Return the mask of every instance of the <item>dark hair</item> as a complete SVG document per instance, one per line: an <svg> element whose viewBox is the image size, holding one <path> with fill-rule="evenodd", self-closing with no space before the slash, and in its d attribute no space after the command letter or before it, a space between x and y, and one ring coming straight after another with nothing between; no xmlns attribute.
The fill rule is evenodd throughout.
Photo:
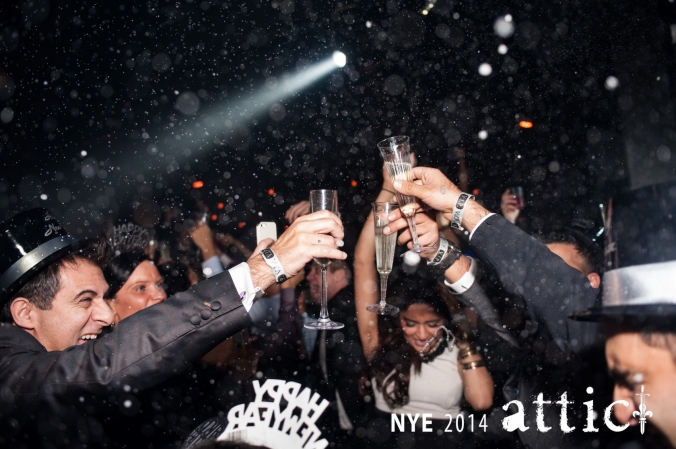
<svg viewBox="0 0 676 449"><path fill-rule="evenodd" d="M375 385L371 386L381 391L386 402L393 408L402 406L408 402L408 391L412 367L415 373L420 373L422 361L419 354L406 340L398 317L379 319L378 324L379 345L362 371L359 384L360 394L366 395L368 382L375 377ZM403 311L408 310L412 305L421 304L428 305L445 320L445 325L450 326L452 322L448 306L437 290L436 283L422 280L414 281L406 279L394 284L390 290L392 294L388 301Z"/></svg>
<svg viewBox="0 0 676 449"><path fill-rule="evenodd" d="M333 273L338 270L342 269L345 270L345 277L348 284L352 284L352 272L349 265L346 261L342 260L333 260L329 266L329 272Z"/></svg>
<svg viewBox="0 0 676 449"><path fill-rule="evenodd" d="M141 249L135 249L134 250L123 252L113 257L103 269L104 276L109 285L109 289L105 299L110 299L114 298L120 289L126 282L133 272L141 263L150 259Z"/></svg>
<svg viewBox="0 0 676 449"><path fill-rule="evenodd" d="M591 273L601 273L602 261L602 255L599 247L589 238L580 232L570 228L562 228L564 229L548 232L539 238L545 244L559 243L572 245L584 260L584 274L587 275Z"/></svg>
<svg viewBox="0 0 676 449"><path fill-rule="evenodd" d="M105 239L101 238L90 242L81 248L58 259L40 271L31 279L4 305L0 314L0 321L9 323L13 322L10 307L14 300L20 297L25 298L40 309L45 310L51 309L53 299L61 288L60 277L61 269L67 265L76 265L82 262L90 263L100 268L104 266L110 255L109 247Z"/></svg>

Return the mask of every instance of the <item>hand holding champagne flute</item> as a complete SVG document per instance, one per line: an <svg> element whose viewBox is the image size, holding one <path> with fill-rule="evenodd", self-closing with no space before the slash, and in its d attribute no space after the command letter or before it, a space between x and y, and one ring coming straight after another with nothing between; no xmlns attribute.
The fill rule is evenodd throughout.
<svg viewBox="0 0 676 449"><path fill-rule="evenodd" d="M412 165L411 162L409 136L394 136L381 141L377 145L384 160L391 182L398 180L405 181L413 181ZM395 192L401 213L406 217L413 241L413 251L420 253L422 249L418 241L418 236L414 218L417 207L415 197Z"/></svg>
<svg viewBox="0 0 676 449"><path fill-rule="evenodd" d="M321 309L319 318L316 322L304 324L306 328L317 330L334 330L344 328L344 323L333 322L329 317L327 302L326 270L331 261L329 258L314 258L315 262L320 265L322 274ZM333 190L314 190L310 192L310 213L322 210L327 210L339 216L338 207L337 191Z"/></svg>

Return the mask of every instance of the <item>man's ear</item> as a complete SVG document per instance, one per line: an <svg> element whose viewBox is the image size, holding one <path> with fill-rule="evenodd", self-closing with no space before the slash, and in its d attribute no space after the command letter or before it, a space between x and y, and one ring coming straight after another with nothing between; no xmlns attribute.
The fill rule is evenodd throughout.
<svg viewBox="0 0 676 449"><path fill-rule="evenodd" d="M594 272L589 274L588 273L587 277L589 281L592 288L596 289L600 287L601 283L601 279L599 274Z"/></svg>
<svg viewBox="0 0 676 449"><path fill-rule="evenodd" d="M17 326L27 330L33 330L35 327L33 310L35 306L27 298L19 297L14 300L10 306L10 311L14 322Z"/></svg>

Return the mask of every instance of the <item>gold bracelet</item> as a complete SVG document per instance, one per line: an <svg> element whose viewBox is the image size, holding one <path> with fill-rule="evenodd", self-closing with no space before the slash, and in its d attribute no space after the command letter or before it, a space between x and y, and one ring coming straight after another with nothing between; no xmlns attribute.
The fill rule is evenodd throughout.
<svg viewBox="0 0 676 449"><path fill-rule="evenodd" d="M458 360L461 360L470 356L479 354L479 353L475 345L471 345L467 347L460 350L458 354Z"/></svg>
<svg viewBox="0 0 676 449"><path fill-rule="evenodd" d="M474 370L481 367L485 367L486 366L484 361L483 360L479 360L477 361L470 362L462 365L463 369L463 371Z"/></svg>

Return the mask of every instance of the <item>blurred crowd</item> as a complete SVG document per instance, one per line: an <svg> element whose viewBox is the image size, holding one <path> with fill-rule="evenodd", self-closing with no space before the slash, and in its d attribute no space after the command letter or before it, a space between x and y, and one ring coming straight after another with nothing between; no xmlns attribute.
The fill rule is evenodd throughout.
<svg viewBox="0 0 676 449"><path fill-rule="evenodd" d="M656 373L671 370L674 334L661 328L640 329L643 347L631 339L636 325L631 321L596 322L585 319L610 305L600 295L605 267L600 237L606 217L577 217L565 226L550 227L530 236L524 222L529 204L521 186L509 187L502 195L499 214L490 213L477 199L471 199L458 219L458 194L469 190L466 174L461 173L460 189L436 169L416 168L419 184L384 182L374 202L395 202L395 191L417 196L420 207L414 217L423 259L404 256L412 246L407 220L395 211L385 233L398 233L394 267L389 277L387 302L399 309L397 314L375 314L365 308L380 301L373 212L364 211L357 223L343 223L329 212L311 213L308 200L289 208L278 239L253 240L253 229L236 239L209 220L209 205L196 200L164 207L162 221L150 229L131 222L110 223L104 239L75 243L46 210L29 211L2 225L8 254L25 240L47 239L52 231L64 242L56 250L35 244L43 261L14 276L27 256L21 253L4 265L0 351L1 445L11 447L251 447L242 443L213 443L209 427L223 421L234 406L252 401L260 384L271 379L293 382L318 394L330 404L316 422L330 448L462 448L667 447L675 442L668 429L669 408L650 403L655 422L644 435L645 409L635 406L638 386L650 385L650 367L632 368L624 358L637 351L644 358L656 351L650 361ZM345 326L338 330L313 330L303 326L321 318L322 270L312 258L332 257L325 275L329 317ZM73 293L61 310L61 295L88 282L94 285ZM350 235L359 237L353 249L343 246ZM615 400L615 418L603 412ZM640 317L660 315L642 310Z"/></svg>

